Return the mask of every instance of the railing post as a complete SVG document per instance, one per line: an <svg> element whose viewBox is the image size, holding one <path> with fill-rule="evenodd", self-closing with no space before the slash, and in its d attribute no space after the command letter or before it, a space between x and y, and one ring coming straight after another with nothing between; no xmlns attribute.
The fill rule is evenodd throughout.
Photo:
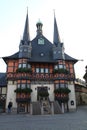
<svg viewBox="0 0 87 130"><path fill-rule="evenodd" d="M62 103L62 113L64 113L64 103Z"/></svg>
<svg viewBox="0 0 87 130"><path fill-rule="evenodd" d="M54 115L54 106L52 101L51 104L51 114Z"/></svg>

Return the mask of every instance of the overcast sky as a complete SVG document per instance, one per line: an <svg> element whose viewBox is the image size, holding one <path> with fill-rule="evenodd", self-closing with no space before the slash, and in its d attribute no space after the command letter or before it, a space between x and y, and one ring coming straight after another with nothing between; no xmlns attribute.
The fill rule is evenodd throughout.
<svg viewBox="0 0 87 130"><path fill-rule="evenodd" d="M29 25L30 35L31 41L36 35L36 24L40 18L43 24L43 34L49 41L53 42L53 19L54 21L53 11L55 8L55 13L60 36L61 42L63 42L65 47L65 52L69 55L79 60L83 59L85 61L78 61L75 65L76 78L82 78L85 72L85 67L87 64L87 16L87 0L0 0L0 57L9 56L13 54L19 50L19 45L21 37L22 38L24 27L27 10L27 6L28 7L29 21ZM0 59L0 72L5 72L6 70L6 65L2 59Z"/></svg>

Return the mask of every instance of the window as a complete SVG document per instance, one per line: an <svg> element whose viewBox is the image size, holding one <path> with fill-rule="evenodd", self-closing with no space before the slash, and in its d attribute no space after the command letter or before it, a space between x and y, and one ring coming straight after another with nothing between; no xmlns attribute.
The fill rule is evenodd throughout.
<svg viewBox="0 0 87 130"><path fill-rule="evenodd" d="M12 81L8 81L8 84L12 85L13 84Z"/></svg>
<svg viewBox="0 0 87 130"><path fill-rule="evenodd" d="M57 84L55 86L57 90L59 88L59 84Z"/></svg>
<svg viewBox="0 0 87 130"><path fill-rule="evenodd" d="M59 69L62 69L63 68L63 64L59 64Z"/></svg>
<svg viewBox="0 0 87 130"><path fill-rule="evenodd" d="M64 88L65 86L65 84L60 84L60 88Z"/></svg>
<svg viewBox="0 0 87 130"><path fill-rule="evenodd" d="M44 45L44 39L43 38L39 38L38 40L38 44Z"/></svg>
<svg viewBox="0 0 87 130"><path fill-rule="evenodd" d="M21 84L21 89L25 89L26 88L26 84Z"/></svg>
<svg viewBox="0 0 87 130"><path fill-rule="evenodd" d="M41 73L44 73L44 68L41 68Z"/></svg>
<svg viewBox="0 0 87 130"><path fill-rule="evenodd" d="M49 72L48 68L36 68L36 73L48 73Z"/></svg>
<svg viewBox="0 0 87 130"><path fill-rule="evenodd" d="M24 48L24 52L27 52L27 48Z"/></svg>
<svg viewBox="0 0 87 130"><path fill-rule="evenodd" d="M23 68L26 68L26 65L27 64L23 63Z"/></svg>
<svg viewBox="0 0 87 130"><path fill-rule="evenodd" d="M55 64L54 69L58 69L58 65L56 65Z"/></svg>
<svg viewBox="0 0 87 130"><path fill-rule="evenodd" d="M66 69L66 66L64 64L64 69Z"/></svg>
<svg viewBox="0 0 87 130"><path fill-rule="evenodd" d="M18 68L21 68L22 66L22 64L19 64Z"/></svg>
<svg viewBox="0 0 87 130"><path fill-rule="evenodd" d="M17 88L20 88L21 86L19 83Z"/></svg>
<svg viewBox="0 0 87 130"><path fill-rule="evenodd" d="M58 52L54 50L53 53L56 54Z"/></svg>
<svg viewBox="0 0 87 130"><path fill-rule="evenodd" d="M48 73L48 68L45 68L45 73Z"/></svg>
<svg viewBox="0 0 87 130"><path fill-rule="evenodd" d="M22 48L18 51L22 52Z"/></svg>
<svg viewBox="0 0 87 130"><path fill-rule="evenodd" d="M36 68L36 73L39 73L39 68Z"/></svg>
<svg viewBox="0 0 87 130"><path fill-rule="evenodd" d="M27 88L30 88L30 84L27 84Z"/></svg>
<svg viewBox="0 0 87 130"><path fill-rule="evenodd" d="M65 87L68 88L68 84L65 84Z"/></svg>
<svg viewBox="0 0 87 130"><path fill-rule="evenodd" d="M44 56L44 53L39 54L42 56Z"/></svg>
<svg viewBox="0 0 87 130"><path fill-rule="evenodd" d="M30 68L31 68L31 65L29 64L23 63L19 63L18 68L27 68L25 67Z"/></svg>
<svg viewBox="0 0 87 130"><path fill-rule="evenodd" d="M31 68L31 66L32 65L28 64L28 68Z"/></svg>

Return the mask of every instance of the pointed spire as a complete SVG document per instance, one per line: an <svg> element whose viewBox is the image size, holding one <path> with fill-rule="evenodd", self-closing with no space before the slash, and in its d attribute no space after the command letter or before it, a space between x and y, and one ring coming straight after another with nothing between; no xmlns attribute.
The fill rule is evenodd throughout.
<svg viewBox="0 0 87 130"><path fill-rule="evenodd" d="M27 9L27 13L26 18L24 31L23 36L23 40L26 41L30 41L29 31L29 27L28 14L28 7Z"/></svg>
<svg viewBox="0 0 87 130"><path fill-rule="evenodd" d="M60 44L60 38L57 25L55 14L55 10L54 13L54 33L53 42L57 47L58 45L59 42Z"/></svg>
<svg viewBox="0 0 87 130"><path fill-rule="evenodd" d="M24 31L23 35L23 39L20 41L19 50L19 58L31 58L31 54L32 48L29 34L29 29L28 16L28 10L27 8L27 13L26 18Z"/></svg>

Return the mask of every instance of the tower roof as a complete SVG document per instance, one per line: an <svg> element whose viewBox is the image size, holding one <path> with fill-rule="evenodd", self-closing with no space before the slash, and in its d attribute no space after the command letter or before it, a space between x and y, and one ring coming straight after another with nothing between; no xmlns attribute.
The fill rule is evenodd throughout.
<svg viewBox="0 0 87 130"><path fill-rule="evenodd" d="M54 11L54 31L53 42L57 47L59 42L60 44L60 38L58 29L56 20L55 13Z"/></svg>
<svg viewBox="0 0 87 130"><path fill-rule="evenodd" d="M29 31L29 27L28 14L28 10L27 12L25 24L23 36L23 40L26 41L30 41Z"/></svg>
<svg viewBox="0 0 87 130"><path fill-rule="evenodd" d="M37 35L42 35L42 27L43 25L41 21L40 22L40 18L39 20L36 24L37 30Z"/></svg>

